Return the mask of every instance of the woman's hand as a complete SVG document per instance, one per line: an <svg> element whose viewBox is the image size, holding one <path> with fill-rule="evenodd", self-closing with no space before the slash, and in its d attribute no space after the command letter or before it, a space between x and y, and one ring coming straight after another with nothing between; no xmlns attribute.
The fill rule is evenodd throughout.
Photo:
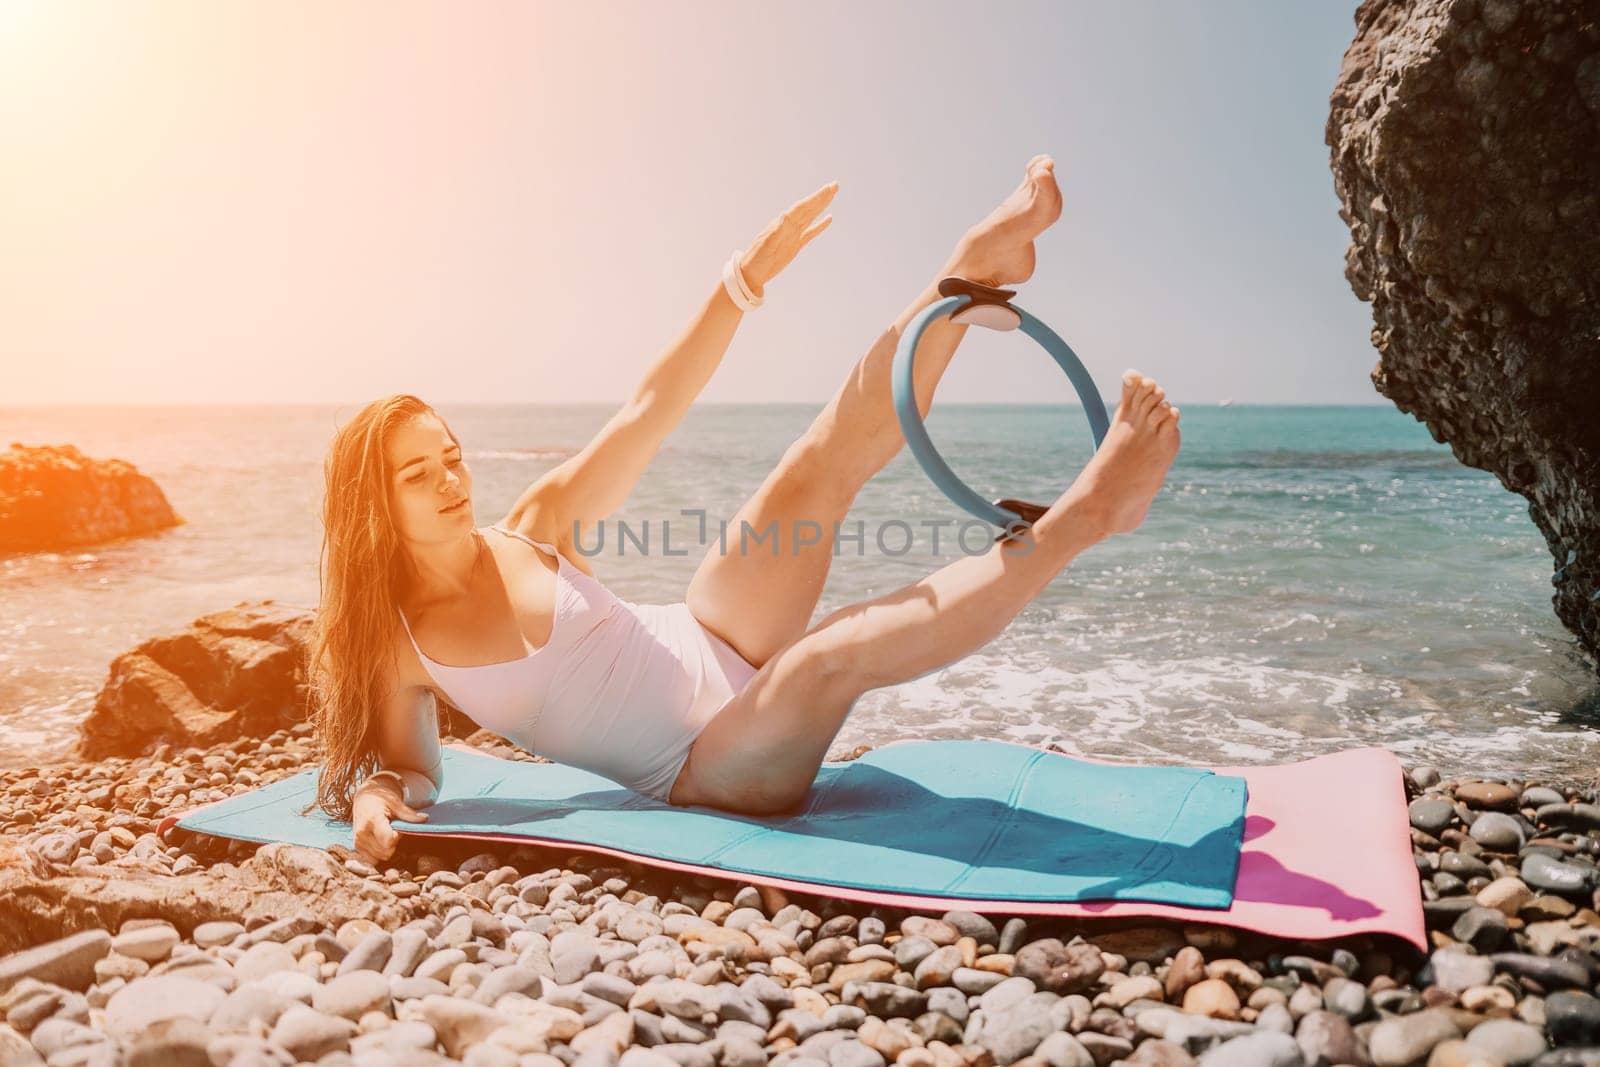
<svg viewBox="0 0 1600 1067"><path fill-rule="evenodd" d="M397 847L400 835L390 824L391 819L412 822L425 822L428 816L407 805L399 788L387 777L365 784L355 793L352 806L352 818L355 848L367 861L374 863L389 859Z"/></svg>
<svg viewBox="0 0 1600 1067"><path fill-rule="evenodd" d="M812 226L813 221L832 199L838 188L838 182L832 182L797 202L779 216L758 235L745 252L740 264L743 275L752 292L758 297L762 295L764 286L780 273L810 240L827 228L831 220L831 214Z"/></svg>

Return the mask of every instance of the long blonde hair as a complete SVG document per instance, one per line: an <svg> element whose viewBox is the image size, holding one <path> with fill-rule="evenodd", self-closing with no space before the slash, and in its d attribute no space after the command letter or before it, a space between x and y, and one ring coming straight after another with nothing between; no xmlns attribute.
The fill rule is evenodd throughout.
<svg viewBox="0 0 1600 1067"><path fill-rule="evenodd" d="M426 402L410 394L396 394L370 402L336 431L325 457L324 531L320 555L320 596L308 656L307 671L312 721L323 752L316 797L302 812L318 807L337 820L350 821L355 786L378 765L377 729L382 700L382 657L392 657L400 594L412 571L412 562L396 531L391 506L389 464L384 447L396 428L425 413L439 419L453 443L460 444L444 419Z"/></svg>

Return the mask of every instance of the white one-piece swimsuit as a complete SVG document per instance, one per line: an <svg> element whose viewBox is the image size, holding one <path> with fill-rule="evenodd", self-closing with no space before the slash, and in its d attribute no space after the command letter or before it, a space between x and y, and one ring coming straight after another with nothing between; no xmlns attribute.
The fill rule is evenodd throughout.
<svg viewBox="0 0 1600 1067"><path fill-rule="evenodd" d="M733 647L701 625L684 604L638 605L615 596L602 582L571 565L553 546L497 525L489 528L526 541L557 558L555 609L551 635L543 646L521 659L474 666L452 666L429 659L417 645L403 611L400 617L414 648L443 694L475 723L536 754L604 776L641 793L666 801L696 737L728 700L742 689L757 672Z"/></svg>

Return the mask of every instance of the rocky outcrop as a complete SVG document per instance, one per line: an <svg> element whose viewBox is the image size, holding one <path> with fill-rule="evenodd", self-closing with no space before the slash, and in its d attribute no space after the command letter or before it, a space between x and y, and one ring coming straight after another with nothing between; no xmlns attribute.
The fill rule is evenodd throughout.
<svg viewBox="0 0 1600 1067"><path fill-rule="evenodd" d="M91 460L72 445L31 447L13 441L8 451L0 454L0 554L58 550L150 533L182 523L155 482L124 460Z"/></svg>
<svg viewBox="0 0 1600 1067"><path fill-rule="evenodd" d="M353 874L325 850L272 842L238 865L224 864L176 876L156 866L121 865L56 872L38 869L38 861L12 846L0 844L0 955L83 931L116 930L128 919L163 919L188 936L198 924L220 920L236 920L252 924L298 917L308 925L336 925L350 919L366 919L391 928L420 914L420 901L398 898L383 885Z"/></svg>
<svg viewBox="0 0 1600 1067"><path fill-rule="evenodd" d="M303 719L306 704L304 650L314 620L311 612L268 601L241 604L201 617L182 633L156 637L117 657L88 717L81 725L80 754L87 758L140 754L164 742L179 747L204 746L239 737L261 737Z"/></svg>
<svg viewBox="0 0 1600 1067"><path fill-rule="evenodd" d="M86 759L143 754L165 743L177 747L204 747L237 738L259 738L309 719L306 661L314 613L267 600L242 603L197 619L183 632L153 638L113 660L107 680L80 729L78 755ZM459 711L441 700L441 732L465 738L478 728Z"/></svg>
<svg viewBox="0 0 1600 1067"><path fill-rule="evenodd" d="M1531 515L1554 554L1555 611L1590 653L1600 657L1600 0L1364 0L1334 93L1326 135L1342 215L1352 231L1345 273L1357 296L1373 304L1373 341L1381 356L1371 376L1379 392L1422 421L1462 462L1494 473L1507 488L1528 498Z"/></svg>

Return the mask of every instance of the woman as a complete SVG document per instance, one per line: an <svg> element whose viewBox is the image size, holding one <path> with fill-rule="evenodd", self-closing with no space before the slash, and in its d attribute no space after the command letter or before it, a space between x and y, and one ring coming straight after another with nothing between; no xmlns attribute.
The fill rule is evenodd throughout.
<svg viewBox="0 0 1600 1067"><path fill-rule="evenodd" d="M1034 272L1033 240L1060 216L1061 199L1049 157L1039 156L1011 195L961 239L945 265L860 361L830 402L731 521L731 530L779 531L749 554L712 543L679 604L637 605L617 597L595 578L574 539L620 505L716 368L746 308L758 306L765 287L832 218L815 221L838 187L827 185L781 214L729 268L691 326L653 365L634 395L585 448L531 484L497 525L475 527L470 473L453 432L424 402L406 395L374 402L338 431L327 456L323 595L312 652L315 717L326 750L316 805L354 824L356 848L373 859L387 859L399 839L390 820L422 821L441 784L441 756L432 695L439 691L481 725L547 757L589 769L674 805L698 804L759 815L789 810L806 794L833 738L861 693L922 676L986 645L1079 551L1140 523L1179 447L1178 413L1153 381L1129 370L1109 433L1073 485L1020 537L950 563L917 583L809 622L828 573L834 532L858 491L904 443L891 401L890 365L906 323L938 296L937 279L953 274L996 287L1024 282ZM915 369L917 402L923 411L967 327L941 317L923 333Z"/></svg>

